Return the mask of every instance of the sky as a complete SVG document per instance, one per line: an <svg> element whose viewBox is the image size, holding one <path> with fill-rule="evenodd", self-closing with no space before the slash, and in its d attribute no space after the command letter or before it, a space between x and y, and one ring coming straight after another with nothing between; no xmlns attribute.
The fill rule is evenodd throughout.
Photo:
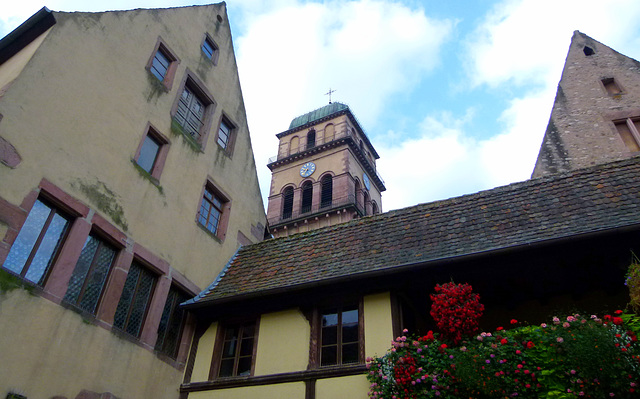
<svg viewBox="0 0 640 399"><path fill-rule="evenodd" d="M266 165L269 158L277 153L278 144L275 134L287 130L292 118L328 104L328 89L335 90L331 100L348 104L381 157L376 166L386 185L381 207L385 211L481 191L530 178L549 117L573 30L578 30L632 58L640 59L640 0L357 0L353 1L253 0L226 0L260 185L265 203L270 185L270 172ZM210 3L185 0L23 0L0 2L0 36L4 36L45 5L53 11L95 11L169 7Z"/></svg>

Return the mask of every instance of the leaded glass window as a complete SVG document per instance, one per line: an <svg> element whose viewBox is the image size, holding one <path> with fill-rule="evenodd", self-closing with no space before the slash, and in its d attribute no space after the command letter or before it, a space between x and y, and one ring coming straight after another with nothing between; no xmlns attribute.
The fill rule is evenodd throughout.
<svg viewBox="0 0 640 399"><path fill-rule="evenodd" d="M75 267L69 283L67 291L64 298L67 302L71 303L88 312L95 313L99 301L116 254L116 250L102 240L91 234L87 239Z"/></svg>
<svg viewBox="0 0 640 399"><path fill-rule="evenodd" d="M13 244L5 261L3 267L38 285L43 285L69 228L69 218L40 200L36 200L18 236Z"/></svg>
<svg viewBox="0 0 640 399"><path fill-rule="evenodd" d="M157 339L155 349L160 352L172 358L176 358L180 341L184 320L185 312L178 305L190 298L175 287L171 287L163 311L159 325Z"/></svg>
<svg viewBox="0 0 640 399"><path fill-rule="evenodd" d="M222 351L218 377L247 376L251 374L256 327L255 322L251 322L245 324L235 325L226 327L224 333L223 349Z"/></svg>
<svg viewBox="0 0 640 399"><path fill-rule="evenodd" d="M130 267L114 318L114 326L136 337L139 337L142 327L149 305L156 280L156 276L135 261Z"/></svg>
<svg viewBox="0 0 640 399"><path fill-rule="evenodd" d="M321 353L320 361L322 366L338 365L342 364L357 363L360 361L360 338L358 308L356 307L330 309L321 315Z"/></svg>
<svg viewBox="0 0 640 399"><path fill-rule="evenodd" d="M70 224L68 217L40 200L36 200L3 265L4 268L38 285L43 285L58 252L64 240Z"/></svg>

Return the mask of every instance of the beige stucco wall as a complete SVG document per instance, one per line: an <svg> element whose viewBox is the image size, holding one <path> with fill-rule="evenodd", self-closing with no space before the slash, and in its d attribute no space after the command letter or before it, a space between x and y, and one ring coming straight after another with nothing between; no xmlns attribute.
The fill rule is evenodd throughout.
<svg viewBox="0 0 640 399"><path fill-rule="evenodd" d="M191 377L191 381L195 382L200 381L206 381L208 380L213 356L215 341L218 329L218 322L213 322L200 339Z"/></svg>
<svg viewBox="0 0 640 399"><path fill-rule="evenodd" d="M189 393L189 399L278 399L301 399L305 398L305 384L302 382L289 383L248 387L209 391Z"/></svg>
<svg viewBox="0 0 640 399"><path fill-rule="evenodd" d="M367 357L380 356L384 354L389 349L391 341L394 339L393 335L390 293L389 292L364 297L365 337L365 352Z"/></svg>
<svg viewBox="0 0 640 399"><path fill-rule="evenodd" d="M333 399L337 398L360 399L364 399L368 398L368 392L369 384L365 375L354 375L356 376L351 376L318 380L316 383L316 399Z"/></svg>
<svg viewBox="0 0 640 399"><path fill-rule="evenodd" d="M309 356L309 346L310 326L303 314L296 309L266 314L261 316L259 330L255 369L254 376L294 371L305 370L308 364Z"/></svg>
<svg viewBox="0 0 640 399"><path fill-rule="evenodd" d="M128 235L130 242L137 242L201 288L208 286L238 247L238 232L256 242L251 228L266 222L258 184L224 3L210 6L103 13L55 13L57 23L43 38L42 43L0 100L0 136L14 146L23 160L14 170L0 164L0 197L16 207L44 178L87 205ZM164 362L152 352L82 318L78 313L18 289L0 297L0 397L8 389L24 392L29 399L47 399L57 394L73 399L82 389L112 393L121 398L177 398L183 370ZM182 136L172 133L170 112L187 67L204 82L217 104L212 119L210 135L204 152L195 152ZM197 225L196 216L207 175L232 199L231 212L225 241L217 240ZM132 160L149 122L172 141L158 188L134 167ZM171 92L161 90L157 80L145 68L160 35L180 60ZM216 130L223 111L238 127L233 156L228 158L215 142ZM200 47L205 33L209 33L221 50L217 66L201 55ZM10 76L7 67L3 78Z"/></svg>
<svg viewBox="0 0 640 399"><path fill-rule="evenodd" d="M0 99L3 93L3 88L17 77L26 65L52 28L50 28L35 39L12 57L0 65Z"/></svg>
<svg viewBox="0 0 640 399"><path fill-rule="evenodd" d="M4 398L9 391L19 392L30 399L48 399L57 395L73 398L83 389L99 392L110 392L122 399L133 398L177 398L181 374L176 368L160 360L151 352L104 329L88 323L79 315L38 296L33 295L22 289L17 289L0 294L0 397Z"/></svg>

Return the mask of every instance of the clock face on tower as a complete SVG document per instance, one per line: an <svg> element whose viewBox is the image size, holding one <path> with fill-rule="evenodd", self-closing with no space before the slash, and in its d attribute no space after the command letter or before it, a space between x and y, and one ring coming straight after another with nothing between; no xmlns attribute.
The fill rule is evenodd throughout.
<svg viewBox="0 0 640 399"><path fill-rule="evenodd" d="M314 172L316 168L316 165L312 162L307 162L301 167L300 172L300 176L305 177L305 178L311 176Z"/></svg>

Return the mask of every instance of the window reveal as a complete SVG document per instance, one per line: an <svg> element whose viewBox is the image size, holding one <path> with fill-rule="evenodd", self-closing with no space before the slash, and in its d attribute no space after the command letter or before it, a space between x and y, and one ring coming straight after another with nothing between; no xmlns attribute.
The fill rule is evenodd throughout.
<svg viewBox="0 0 640 399"><path fill-rule="evenodd" d="M157 77L162 82L165 78L171 62L170 58L162 48L158 48L154 56L151 67L151 71L153 75Z"/></svg>
<svg viewBox="0 0 640 399"><path fill-rule="evenodd" d="M200 131L204 123L205 109L205 104L194 92L191 88L185 86L180 98L175 118L176 122L191 136L197 141L199 141L201 135Z"/></svg>
<svg viewBox="0 0 640 399"><path fill-rule="evenodd" d="M159 325L155 350L168 356L175 359L178 354L179 345L184 324L185 312L179 306L179 304L189 299L189 296L172 286L170 289L163 311Z"/></svg>
<svg viewBox="0 0 640 399"><path fill-rule="evenodd" d="M640 117L635 118L629 118L621 120L614 121L615 126L619 133L624 143L630 151L636 152L640 150Z"/></svg>
<svg viewBox="0 0 640 399"><path fill-rule="evenodd" d="M70 224L68 217L61 214L54 208L38 200L34 204L4 263L3 267L38 285L43 285L63 241Z"/></svg>
<svg viewBox="0 0 640 399"><path fill-rule="evenodd" d="M68 288L64 298L67 302L71 303L88 312L95 313L99 301L116 254L116 250L94 235L90 235L87 239L77 262L70 280Z"/></svg>
<svg viewBox="0 0 640 399"><path fill-rule="evenodd" d="M219 129L217 142L223 149L227 149L229 142L230 136L233 129L228 121L222 119Z"/></svg>
<svg viewBox="0 0 640 399"><path fill-rule="evenodd" d="M156 280L155 275L134 261L130 267L116 311L114 321L114 326L136 337L139 337L145 317L147 313Z"/></svg>
<svg viewBox="0 0 640 399"><path fill-rule="evenodd" d="M203 42L203 43L201 48L206 57L214 62L214 65L217 61L218 55L218 48L215 44L212 39L207 36Z"/></svg>
<svg viewBox="0 0 640 399"><path fill-rule="evenodd" d="M155 164L159 150L160 150L161 144L154 138L151 135L147 134L140 150L140 154L136 162L141 167L150 174Z"/></svg>
<svg viewBox="0 0 640 399"><path fill-rule="evenodd" d="M254 341L256 329L255 322L225 327L223 346L220 362L218 377L245 376L251 375L254 347Z"/></svg>
<svg viewBox="0 0 640 399"><path fill-rule="evenodd" d="M355 363L360 362L360 338L358 308L355 306L351 307L333 309L321 314L320 361L321 366L325 366Z"/></svg>

